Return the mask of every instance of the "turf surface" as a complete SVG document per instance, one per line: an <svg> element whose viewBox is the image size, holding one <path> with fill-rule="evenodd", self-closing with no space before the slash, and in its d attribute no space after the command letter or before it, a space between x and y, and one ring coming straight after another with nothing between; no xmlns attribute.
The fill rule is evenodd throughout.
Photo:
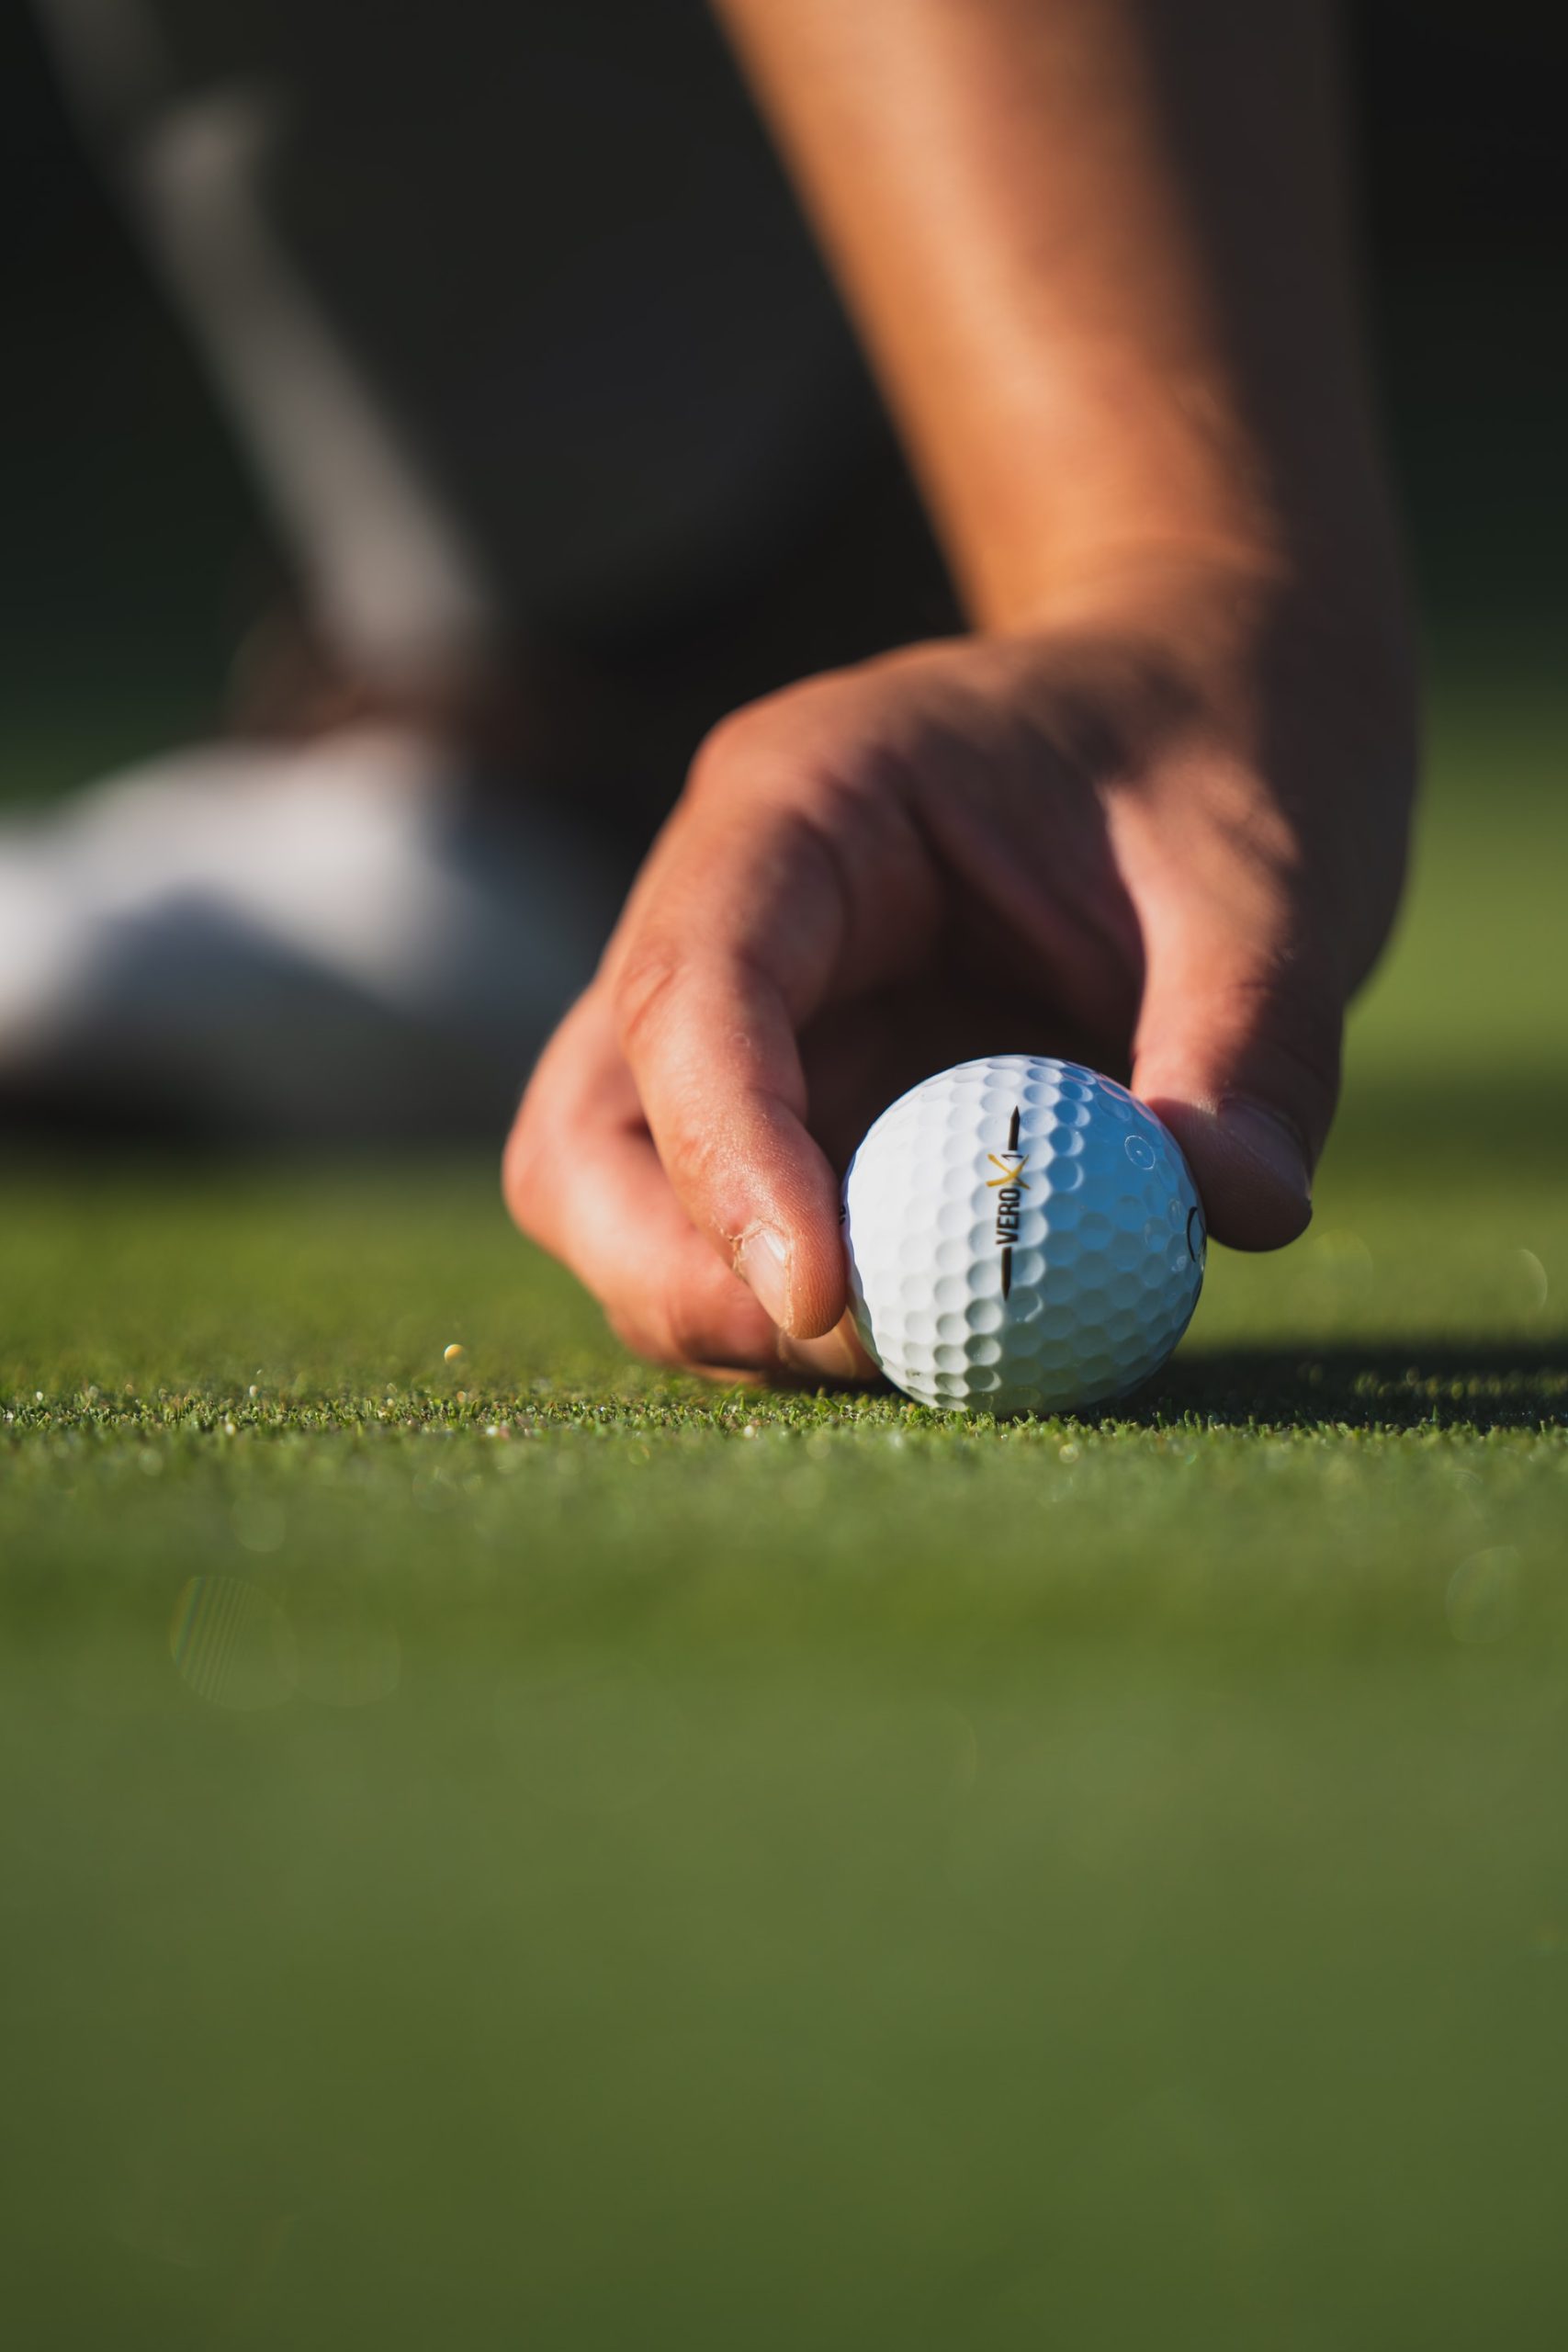
<svg viewBox="0 0 1568 2352"><path fill-rule="evenodd" d="M1568 717L1544 690L1471 694L1440 714L1437 791L1413 920L1359 1023L1351 1095L1308 1240L1269 1262L1215 1256L1199 1321L1170 1375L1122 1414L1006 1429L943 1420L887 1397L716 1396L628 1364L570 1283L507 1233L487 1169L18 1167L0 1185L0 1798L5 1842L0 2251L12 2341L30 2346L953 2346L1557 2345L1568 2322L1562 2221L1568 2170L1568 1195L1562 1179L1568 1029L1559 937Z"/></svg>

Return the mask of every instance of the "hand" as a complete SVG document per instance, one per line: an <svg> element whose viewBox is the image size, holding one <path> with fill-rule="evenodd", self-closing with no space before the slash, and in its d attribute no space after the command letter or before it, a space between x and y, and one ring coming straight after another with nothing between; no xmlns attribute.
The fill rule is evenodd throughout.
<svg viewBox="0 0 1568 2352"><path fill-rule="evenodd" d="M874 1114L919 1077L973 1055L1024 1050L1060 1053L1126 1077L1182 1141L1217 1239L1247 1250L1288 1243L1309 1221L1311 1172L1336 1107L1344 1007L1383 943L1398 899L1416 759L1415 686L1397 633L1345 628L1306 591L1227 562L1155 559L1058 598L1048 621L1027 633L919 646L780 693L723 722L710 738L631 895L595 980L545 1051L505 1155L506 1198L520 1226L574 1268L634 1350L711 1373L865 1370L848 1322L837 1175Z"/></svg>

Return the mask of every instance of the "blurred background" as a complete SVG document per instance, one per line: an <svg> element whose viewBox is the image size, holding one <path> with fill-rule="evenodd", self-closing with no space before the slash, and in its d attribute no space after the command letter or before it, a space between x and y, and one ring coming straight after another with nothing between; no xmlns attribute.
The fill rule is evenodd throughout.
<svg viewBox="0 0 1568 2352"><path fill-rule="evenodd" d="M4 216L6 347L0 458L5 684L0 698L0 795L32 797L210 727L221 706L236 645L263 594L269 533L188 346L80 151L30 10L9 0L0 19L0 201ZM1507 0L1484 7L1430 0L1359 0L1348 10L1371 317L1382 386L1434 649L1518 670L1549 663L1561 642L1565 591L1559 540L1568 483L1568 323L1562 291L1568 186L1562 169L1561 96L1568 44L1560 15Z"/></svg>

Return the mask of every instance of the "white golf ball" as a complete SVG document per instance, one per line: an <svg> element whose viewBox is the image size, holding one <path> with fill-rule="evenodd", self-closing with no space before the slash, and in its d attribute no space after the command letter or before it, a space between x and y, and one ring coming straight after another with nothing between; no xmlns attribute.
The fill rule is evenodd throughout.
<svg viewBox="0 0 1568 2352"><path fill-rule="evenodd" d="M1201 1290L1207 1246L1202 1209L1179 1146L1152 1113L1115 1082L1071 1062L1017 1054L968 1062L926 1080L890 1106L869 1130L844 1178L843 1216L853 1307L863 1341L889 1378L922 1404L1007 1415L1077 1409L1127 1392L1164 1363L1187 1327Z"/></svg>

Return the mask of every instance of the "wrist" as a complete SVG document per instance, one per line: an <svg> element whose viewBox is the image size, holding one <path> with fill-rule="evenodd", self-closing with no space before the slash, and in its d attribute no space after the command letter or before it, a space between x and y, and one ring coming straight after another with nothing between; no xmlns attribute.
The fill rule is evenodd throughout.
<svg viewBox="0 0 1568 2352"><path fill-rule="evenodd" d="M995 401L987 432L955 435L943 453L944 479L933 483L948 542L979 626L1010 632L1108 575L1190 565L1259 583L1322 591L1371 615L1403 610L1407 601L1397 528L1368 411L1332 367L1314 371L1307 386L1241 382L1212 356L1176 356L1161 369L1149 352L1100 344L1087 351L1070 339L1049 370L1030 370Z"/></svg>
<svg viewBox="0 0 1568 2352"><path fill-rule="evenodd" d="M1145 524L1052 548L1034 577L1020 576L1017 593L988 618L986 633L1009 638L1107 622L1197 640L1216 636L1253 640L1259 629L1284 622L1318 639L1354 643L1414 679L1416 635L1411 598L1393 535L1366 530L1336 541L1325 536L1304 547L1285 534L1258 534L1229 528L1217 518L1211 526Z"/></svg>

